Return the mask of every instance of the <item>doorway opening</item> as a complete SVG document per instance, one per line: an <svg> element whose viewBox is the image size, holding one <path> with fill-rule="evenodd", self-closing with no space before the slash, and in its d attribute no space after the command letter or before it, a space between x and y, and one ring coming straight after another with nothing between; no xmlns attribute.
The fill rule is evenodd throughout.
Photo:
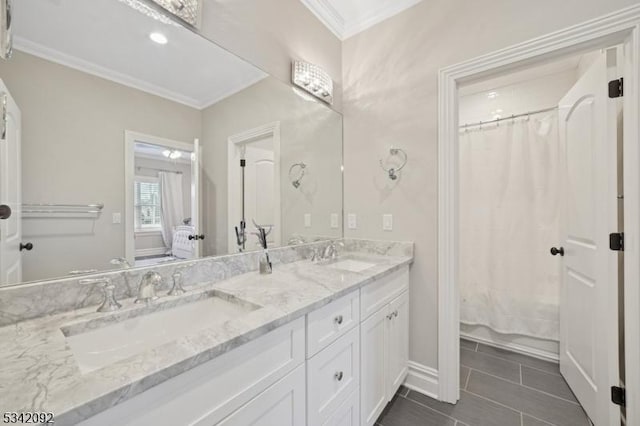
<svg viewBox="0 0 640 426"><path fill-rule="evenodd" d="M637 260L637 247L630 243L640 237L640 198L638 194L640 151L636 143L640 130L638 115L638 75L640 51L640 7L631 7L609 15L471 60L442 69L439 84L439 244L438 399L455 404L460 398L460 267L462 207L460 197L461 177L460 151L461 139L458 112L460 87L493 77L600 49L607 49L598 72L587 72L581 85L579 80L560 102L558 121L559 135L566 141L559 161L561 198L562 204L559 239L545 255L556 254L561 282L559 355L562 374L596 426L618 424L626 419L627 424L636 424L640 416L637 396L640 391L640 367L633 361L640 356L640 293L636 283L640 278L640 264ZM609 73L610 59L618 59L609 48L622 45L623 54L615 76ZM618 398L612 398L612 387L617 388L615 394L626 392L626 405L621 409ZM622 248L622 217L624 221L625 262L619 252L609 248ZM616 92L623 87L621 100L616 100ZM618 132L611 132L612 121L618 126ZM616 117L618 103L622 106L622 114ZM509 245L500 248L502 253L509 253ZM623 139L618 147L618 135Z"/></svg>
<svg viewBox="0 0 640 426"><path fill-rule="evenodd" d="M280 122L275 122L231 136L228 141L228 253L234 253L257 250L259 247L257 239L252 232L256 224L268 230L267 241L269 247L281 246L281 180L280 147Z"/></svg>
<svg viewBox="0 0 640 426"><path fill-rule="evenodd" d="M198 162L198 140L193 145L184 143L126 131L126 144L127 160L125 165L126 175L126 259L114 259L113 263L122 267L137 266L148 266L172 261L193 259L199 257L201 236L198 230L199 217Z"/></svg>
<svg viewBox="0 0 640 426"><path fill-rule="evenodd" d="M622 46L563 58L459 87L459 268L461 357L461 399L469 392L478 392L528 416L555 424L587 424L587 415L595 421L610 404L598 402L598 392L619 370L615 338L606 347L595 342L620 328L617 322L608 323L609 314L617 310L613 304L604 306L599 302L617 294L617 266L617 253L611 253L607 244L608 230L622 230L618 220L618 199L621 170L617 127L622 118L622 98L608 98L607 82L622 75ZM489 395L498 386L524 399L539 398L542 404L530 407L515 398L502 401L499 396ZM560 414L545 406L563 406Z"/></svg>

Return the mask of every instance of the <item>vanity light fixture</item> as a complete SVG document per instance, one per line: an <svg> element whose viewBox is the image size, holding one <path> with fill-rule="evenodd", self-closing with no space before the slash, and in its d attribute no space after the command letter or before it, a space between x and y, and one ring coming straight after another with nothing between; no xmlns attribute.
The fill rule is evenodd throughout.
<svg viewBox="0 0 640 426"><path fill-rule="evenodd" d="M149 38L156 43L162 45L164 45L168 43L168 41L167 37L163 34L159 32L154 32L150 33Z"/></svg>
<svg viewBox="0 0 640 426"><path fill-rule="evenodd" d="M178 25L177 23L167 16L140 0L119 0L123 3L135 10L155 20L165 24Z"/></svg>
<svg viewBox="0 0 640 426"><path fill-rule="evenodd" d="M293 84L301 88L307 92L329 104L333 104L333 81L327 72L318 66L304 61L293 61L292 66L292 80Z"/></svg>

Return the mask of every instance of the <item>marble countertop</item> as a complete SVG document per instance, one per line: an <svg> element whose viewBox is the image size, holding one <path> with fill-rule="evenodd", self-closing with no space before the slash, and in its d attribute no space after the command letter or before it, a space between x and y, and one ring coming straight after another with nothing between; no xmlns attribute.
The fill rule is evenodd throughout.
<svg viewBox="0 0 640 426"><path fill-rule="evenodd" d="M156 302L159 306L185 303L212 289L262 307L234 320L190 333L186 329L183 337L88 373L82 373L62 331L120 318L141 309L154 310L153 306L134 305L133 299L122 300L123 308L115 313L95 313L96 306L74 311L25 321L0 328L0 406L3 412L53 412L58 425L75 424L146 390L158 384L306 314L411 262L411 256L390 256L367 253L352 252L341 254L341 257L368 261L376 265L361 272L348 272L313 263L307 260L275 265L272 275L260 275L256 272L245 273L213 284L202 283L187 288L187 294L175 297L163 297Z"/></svg>

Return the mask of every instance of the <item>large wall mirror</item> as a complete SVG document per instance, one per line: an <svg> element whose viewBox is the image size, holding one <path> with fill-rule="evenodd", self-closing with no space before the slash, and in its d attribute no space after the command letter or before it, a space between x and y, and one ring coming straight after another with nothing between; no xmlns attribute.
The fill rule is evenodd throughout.
<svg viewBox="0 0 640 426"><path fill-rule="evenodd" d="M13 3L14 52L10 60L0 62L0 90L5 111L0 146L0 204L12 209L0 208L0 267L0 286L26 282L254 250L258 249L254 223L272 230L267 239L272 247L342 236L342 117L323 103L270 76L181 24L119 0L20 0Z"/></svg>

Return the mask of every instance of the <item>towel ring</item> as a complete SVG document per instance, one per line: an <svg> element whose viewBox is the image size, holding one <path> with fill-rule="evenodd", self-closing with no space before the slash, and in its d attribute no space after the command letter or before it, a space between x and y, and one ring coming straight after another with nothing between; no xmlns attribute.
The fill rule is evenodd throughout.
<svg viewBox="0 0 640 426"><path fill-rule="evenodd" d="M290 168L288 174L290 181L294 188L299 188L302 180L305 174L305 170L307 166L303 161L298 163L294 163ZM293 173L295 169L299 169L296 175Z"/></svg>
<svg viewBox="0 0 640 426"><path fill-rule="evenodd" d="M395 168L388 168L390 169L385 168L383 160L379 161L381 167L388 175L389 179L394 181L398 179L398 173L403 169L407 162L408 157L405 151L399 148L391 148L389 151L391 157L398 156L402 158L402 162L401 165Z"/></svg>

